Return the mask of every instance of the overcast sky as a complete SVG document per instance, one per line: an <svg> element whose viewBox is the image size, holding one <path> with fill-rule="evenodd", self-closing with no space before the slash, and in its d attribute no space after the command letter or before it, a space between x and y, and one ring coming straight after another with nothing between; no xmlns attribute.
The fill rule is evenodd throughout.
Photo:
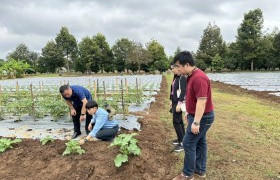
<svg viewBox="0 0 280 180"><path fill-rule="evenodd" d="M70 33L74 35L79 43L84 36L93 36L99 32L105 35L111 47L117 39L125 37L145 44L152 39L155 39L164 46L167 55L172 55L178 46L185 50L196 51L203 31L207 26L209 22L213 22L220 27L223 38L227 42L235 41L238 27L242 21L245 13L254 9L259 8L263 11L264 21L264 31L270 32L275 27L280 28L280 0L168 0L73 0L0 0L0 58L5 58L9 52L13 51L19 43L23 43L27 45L31 51L41 52L41 50L46 44L50 40L54 39L62 26L68 27Z"/></svg>

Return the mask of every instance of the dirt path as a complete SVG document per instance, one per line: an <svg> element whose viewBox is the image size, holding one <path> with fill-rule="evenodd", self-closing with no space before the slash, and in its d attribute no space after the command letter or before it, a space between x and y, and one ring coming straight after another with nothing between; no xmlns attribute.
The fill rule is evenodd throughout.
<svg viewBox="0 0 280 180"><path fill-rule="evenodd" d="M152 104L148 114L139 114L144 117L142 120L142 128L137 137L142 153L140 157L129 157L129 162L119 168L115 168L113 160L118 152L118 148L108 148L109 142L90 142L81 147L87 151L82 156L72 155L64 157L61 155L65 148L64 141L56 141L43 147L38 140L25 139L22 143L15 145L15 148L9 150L0 155L1 160L0 167L0 179L11 180L23 180L54 179L59 180L72 179L76 180L93 179L128 179L130 180L145 179L149 180L154 179L162 180L167 179L172 179L176 174L174 167L179 158L170 152L171 145L169 145L171 129L164 124L160 119L161 113L165 112L164 106L169 88L167 86L166 78L163 77L160 93L156 97L156 102Z"/></svg>

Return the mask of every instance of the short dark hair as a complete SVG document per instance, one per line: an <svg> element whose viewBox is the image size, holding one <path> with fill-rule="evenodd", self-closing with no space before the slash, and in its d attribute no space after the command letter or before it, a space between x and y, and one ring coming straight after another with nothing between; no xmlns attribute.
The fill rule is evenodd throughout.
<svg viewBox="0 0 280 180"><path fill-rule="evenodd" d="M96 107L98 107L98 105L96 101L88 101L86 105L86 109L90 109Z"/></svg>
<svg viewBox="0 0 280 180"><path fill-rule="evenodd" d="M70 86L68 85L62 85L59 89L59 90L62 95L65 91L66 90L70 88Z"/></svg>
<svg viewBox="0 0 280 180"><path fill-rule="evenodd" d="M194 66L195 64L194 58L193 58L192 54L188 51L183 51L179 53L174 57L173 61L174 65L178 60L179 64L184 65L188 64L187 63L191 66Z"/></svg>

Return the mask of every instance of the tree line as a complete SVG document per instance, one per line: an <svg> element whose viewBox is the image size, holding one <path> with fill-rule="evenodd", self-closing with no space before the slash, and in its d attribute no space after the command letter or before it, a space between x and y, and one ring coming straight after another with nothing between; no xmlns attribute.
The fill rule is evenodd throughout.
<svg viewBox="0 0 280 180"><path fill-rule="evenodd" d="M197 51L194 55L195 55L197 61L197 65L202 69L210 68L212 70L220 71L224 68L231 70L275 70L280 68L280 34L279 30L275 27L271 33L267 33L263 32L263 25L264 21L262 12L260 8L253 10L251 10L247 13L245 13L244 18L237 30L237 34L235 42L227 43L223 40L220 29L217 25L209 23L207 27L204 31Z"/></svg>
<svg viewBox="0 0 280 180"><path fill-rule="evenodd" d="M66 67L68 72L73 71L85 73L86 72L113 72L115 71L122 72L126 70L130 70L134 72L142 70L146 72L153 72L156 70L163 72L169 68L169 60L162 45L154 39L149 42L144 46L141 43L133 41L127 38L118 39L111 48L104 35L100 33L97 34L92 37L86 36L78 44L76 39L69 31L67 27L62 27L60 31L57 35L54 40L50 40L42 49L42 53L31 52L25 44L19 44L14 51L7 56L7 61L2 61L2 65L14 60L27 63L31 66L28 68L36 72L44 73L48 72L52 73L56 72L60 67Z"/></svg>
<svg viewBox="0 0 280 180"><path fill-rule="evenodd" d="M54 40L50 40L42 49L41 53L31 52L25 44L19 44L14 51L7 56L7 61L0 62L0 67L8 67L4 65L10 61L15 61L30 65L19 72L39 72L43 73L50 72L55 72L62 67L66 67L68 71L91 72L111 72L115 71L122 72L126 70L130 70L134 72L142 70L146 72L153 72L156 70L163 72L169 68L169 64L172 60L173 56L167 57L163 46L157 40L153 39L144 45L127 38L119 38L111 48L103 34L99 33L92 37L86 36L78 43L75 37L69 31L67 27L62 27ZM218 71L225 69L234 70L274 70L280 68L280 31L276 28L270 33L263 32L263 25L264 21L262 12L259 8L250 11L244 14L244 18L237 30L236 42L226 43L222 37L220 28L215 24L209 23L202 35L197 52L192 52L195 57L197 66L203 70L208 69ZM173 55L181 51L179 46Z"/></svg>

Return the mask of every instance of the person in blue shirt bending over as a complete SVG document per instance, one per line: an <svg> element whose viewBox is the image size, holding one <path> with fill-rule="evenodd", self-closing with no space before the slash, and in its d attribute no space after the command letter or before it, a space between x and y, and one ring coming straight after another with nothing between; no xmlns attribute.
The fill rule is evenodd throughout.
<svg viewBox="0 0 280 180"><path fill-rule="evenodd" d="M87 102L92 100L92 97L89 91L85 88L81 86L75 85L71 86L67 85L62 85L59 90L65 101L69 107L71 111L71 115L73 120L74 126L74 133L72 136L72 140L80 135L81 135L80 126L80 122L84 121L86 118L85 129L87 134L91 131L87 129L89 124L90 124L90 120L92 119L92 115L88 114L86 110L86 106Z"/></svg>
<svg viewBox="0 0 280 180"><path fill-rule="evenodd" d="M84 139L82 139L83 142L80 141L81 144L87 141L98 140L109 141L113 140L116 135L117 134L119 129L118 122L117 120L110 120L109 118L109 114L105 109L98 107L98 105L96 101L89 101L86 105L86 107L88 114L92 115L93 117L90 124L89 123L88 129L91 130L87 137Z"/></svg>

